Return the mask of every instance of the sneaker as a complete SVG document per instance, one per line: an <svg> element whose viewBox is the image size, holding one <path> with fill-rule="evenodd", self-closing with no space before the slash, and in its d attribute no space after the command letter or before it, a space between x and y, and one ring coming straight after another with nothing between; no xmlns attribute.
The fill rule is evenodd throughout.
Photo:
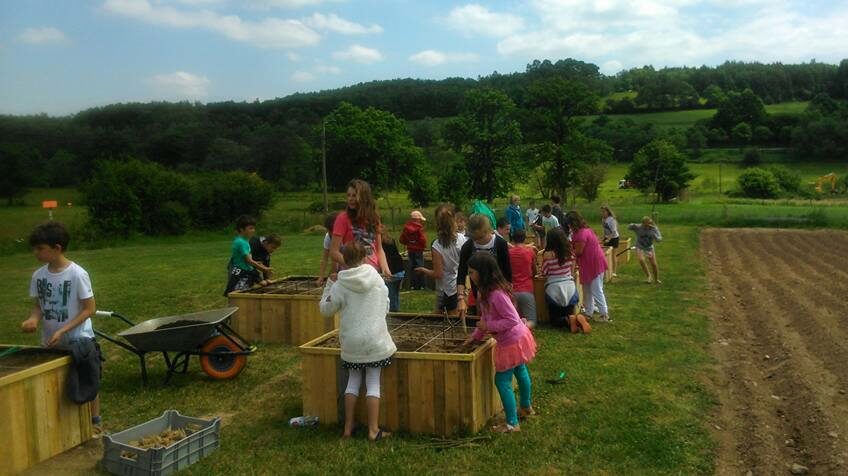
<svg viewBox="0 0 848 476"><path fill-rule="evenodd" d="M518 409L518 416L519 420L523 420L537 415L535 411L532 407L527 408L523 408L523 407Z"/></svg>
<svg viewBox="0 0 848 476"><path fill-rule="evenodd" d="M520 432L520 425L510 425L506 423L492 427L492 430L499 433L505 433Z"/></svg>
<svg viewBox="0 0 848 476"><path fill-rule="evenodd" d="M598 319L599 322L611 323L612 321L612 319L607 315L601 315Z"/></svg>

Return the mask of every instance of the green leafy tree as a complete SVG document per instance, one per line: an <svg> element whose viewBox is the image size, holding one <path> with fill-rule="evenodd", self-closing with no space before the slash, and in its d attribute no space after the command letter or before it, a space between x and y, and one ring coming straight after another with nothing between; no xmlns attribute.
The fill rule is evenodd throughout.
<svg viewBox="0 0 848 476"><path fill-rule="evenodd" d="M750 142L753 136L752 128L747 122L741 122L736 124L731 131L731 137L734 142L742 144L746 144Z"/></svg>
<svg viewBox="0 0 848 476"><path fill-rule="evenodd" d="M335 190L342 190L351 178L363 178L377 191L397 188L402 185L413 169L414 162L422 158L421 150L415 146L407 131L404 123L388 112L371 107L363 109L346 102L340 105L325 119L326 129L327 169L329 186Z"/></svg>
<svg viewBox="0 0 848 476"><path fill-rule="evenodd" d="M707 141L706 135L707 133L706 129L702 126L693 126L686 130L685 136L686 140L686 145L692 158L696 158L701 157L702 149L706 147Z"/></svg>
<svg viewBox="0 0 848 476"><path fill-rule="evenodd" d="M713 127L717 127L729 132L733 128L740 123L746 123L750 126L756 126L762 124L767 118L767 114L762 100L750 89L745 89L742 93L732 92L728 93L724 101L719 104L716 112L712 120Z"/></svg>
<svg viewBox="0 0 848 476"><path fill-rule="evenodd" d="M660 201L667 201L676 196L682 190L686 188L694 177L685 162L685 158L674 145L664 139L657 139L645 146L636 154L627 174L626 179L635 183L639 189L646 193L655 193Z"/></svg>
<svg viewBox="0 0 848 476"><path fill-rule="evenodd" d="M452 120L445 127L445 138L451 146L463 155L467 174L470 179L470 192L473 196L484 198L489 201L508 192L514 183L515 175L510 166L515 156L514 147L521 142L522 136L518 122L513 117L515 105L507 95L499 90L485 88L469 90L463 100L459 117Z"/></svg>
<svg viewBox="0 0 848 476"><path fill-rule="evenodd" d="M599 97L584 84L553 77L534 82L528 89L528 108L530 112L526 128L528 141L536 144L535 151L543 163L548 187L563 196L569 188L577 184L579 173L579 163L583 158L592 163L607 157L607 149L611 158L612 149L608 146L602 147L603 142L588 137L577 131L578 117L595 113L598 109Z"/></svg>
<svg viewBox="0 0 848 476"><path fill-rule="evenodd" d="M34 164L33 156L36 153L32 150L27 150L24 146L4 144L0 146L0 197L5 198L8 205L12 205L15 199L22 196L26 193L30 175L31 168Z"/></svg>
<svg viewBox="0 0 848 476"><path fill-rule="evenodd" d="M599 163L595 164L584 166L581 171L579 179L580 183L580 190L582 195L587 201L592 202L598 198L599 194L599 189L606 177L607 171L607 166L604 164Z"/></svg>

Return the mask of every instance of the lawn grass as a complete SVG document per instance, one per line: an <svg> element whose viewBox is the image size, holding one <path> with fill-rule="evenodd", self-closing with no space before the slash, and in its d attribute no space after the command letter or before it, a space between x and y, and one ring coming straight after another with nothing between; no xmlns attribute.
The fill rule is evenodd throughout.
<svg viewBox="0 0 848 476"><path fill-rule="evenodd" d="M195 359L187 375L176 377L170 387L141 388L136 358L108 343L103 346L107 357L102 395L103 411L107 429L114 431L145 421L172 407L190 415L222 415L225 419L220 450L188 470L189 474L295 473L300 474L356 473L381 474L489 473L652 474L707 474L713 470L713 445L705 424L713 399L700 383L707 364L708 323L704 313L706 284L698 253L697 227L664 226L664 240L658 249L664 284L660 287L642 284L637 263L621 268L618 281L606 287L615 323L596 326L592 336L575 336L551 329L540 329L537 334L541 349L537 360L530 365L534 386L534 404L542 416L524 425L522 434L496 435L477 447L440 451L419 447L427 438L404 435L373 447L361 439L340 443L337 428L297 429L288 428L287 419L301 414L299 356L293 348L263 344L238 379L226 382L211 381L201 373ZM222 291L229 238L222 235L214 240L183 243L145 243L105 249L72 251L69 256L90 271L99 308L119 311L136 320L224 306ZM36 344L36 336L19 334L18 327L28 311L27 289L30 273L38 266L29 254L15 254L3 258L0 269L8 284L0 292L0 342ZM321 235L285 235L283 248L273 257L280 274L315 273L320 255ZM402 294L403 310L428 310L433 303L430 291ZM158 357L149 362L154 383L164 376L164 366ZM562 371L568 372L565 386L544 383ZM121 326L98 318L95 326L114 332Z"/></svg>
<svg viewBox="0 0 848 476"><path fill-rule="evenodd" d="M698 121L704 119L710 119L715 113L717 109L695 109L689 110L655 112L624 114L612 114L607 116L613 119L622 119L629 118L638 124L651 123L660 129L675 128L680 128L684 129L692 126ZM768 105L765 105L766 112L770 114L801 114L806 108L809 102L788 102ZM593 120L598 117L596 114L591 116L585 116L585 119Z"/></svg>

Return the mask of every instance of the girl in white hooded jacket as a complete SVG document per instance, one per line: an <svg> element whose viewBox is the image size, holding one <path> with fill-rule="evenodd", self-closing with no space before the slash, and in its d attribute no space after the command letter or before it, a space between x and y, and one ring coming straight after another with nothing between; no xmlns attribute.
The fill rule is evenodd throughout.
<svg viewBox="0 0 848 476"><path fill-rule="evenodd" d="M345 417L343 438L349 438L353 430L356 401L359 396L364 372L366 385L366 404L368 420L368 438L374 442L391 435L379 428L380 377L382 368L390 365L396 347L388 331L386 320L389 305L388 290L383 279L373 266L362 263L365 256L365 248L355 241L346 245L342 253L347 269L339 271L337 281L327 281L320 304L320 312L327 318L340 311L341 315L339 336L343 366L350 373L344 397Z"/></svg>

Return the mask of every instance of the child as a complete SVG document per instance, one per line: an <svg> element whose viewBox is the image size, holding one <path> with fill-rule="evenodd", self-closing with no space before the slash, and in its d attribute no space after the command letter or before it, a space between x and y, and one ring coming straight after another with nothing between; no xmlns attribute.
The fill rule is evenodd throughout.
<svg viewBox="0 0 848 476"><path fill-rule="evenodd" d="M609 312L603 284L604 274L608 267L604 252L596 235L579 212L571 209L566 215L566 221L571 231L570 239L572 243L572 251L579 269L585 310L587 316L593 316L596 302L600 313L599 322L612 322Z"/></svg>
<svg viewBox="0 0 848 476"><path fill-rule="evenodd" d="M561 197L556 194L551 196L552 207L551 208L552 214L556 217L558 222L560 226L565 226L565 216L561 206Z"/></svg>
<svg viewBox="0 0 848 476"><path fill-rule="evenodd" d="M553 229L557 228L561 226L561 224L557 217L554 214L553 216L552 207L547 204L542 206L541 213L541 221L542 231L545 236Z"/></svg>
<svg viewBox="0 0 848 476"><path fill-rule="evenodd" d="M457 233L467 237L467 232L466 228L467 224L467 218L464 213L460 211L456 211L454 215L456 221Z"/></svg>
<svg viewBox="0 0 848 476"><path fill-rule="evenodd" d="M540 215L539 210L535 206L535 200L530 200L528 209L526 211L526 220L528 231L532 232L535 237L536 248L543 248L539 240L539 233L536 227L536 222Z"/></svg>
<svg viewBox="0 0 848 476"><path fill-rule="evenodd" d="M497 236L503 238L504 240L508 240L510 235L511 229L511 225L508 219L504 217L502 217L497 220L496 233Z"/></svg>
<svg viewBox="0 0 848 476"><path fill-rule="evenodd" d="M601 206L601 214L603 230L603 246L617 248L619 244L620 240L617 221L611 209L607 206Z"/></svg>
<svg viewBox="0 0 848 476"><path fill-rule="evenodd" d="M628 225L628 229L633 231L637 234L636 251L641 266L646 276L646 282L660 284L662 283L659 277L658 270L653 241L662 241L662 237L658 228L650 217L644 216L641 224L632 223ZM651 269L653 272L653 281L646 262L646 258L650 263Z"/></svg>
<svg viewBox="0 0 848 476"><path fill-rule="evenodd" d="M224 296L231 292L249 289L257 282L263 281L261 273L270 273L274 270L252 259L249 240L254 236L256 223L255 219L247 215L241 215L236 220L235 228L237 234L231 245L231 256L228 266L229 276Z"/></svg>
<svg viewBox="0 0 848 476"><path fill-rule="evenodd" d="M554 326L562 326L569 325L574 334L581 328L585 333L591 332L591 328L584 316L575 312L576 307L579 301L579 295L573 277L574 258L572 252L571 244L562 228L555 228L548 234L547 245L542 256L543 258L541 273L546 279L545 288L545 298L551 322Z"/></svg>
<svg viewBox="0 0 848 476"><path fill-rule="evenodd" d="M73 378L79 383L78 387L71 386L72 399L78 403L91 402L92 425L100 426L99 384L102 373L100 348L96 341L90 317L95 313L96 305L89 275L82 267L66 258L65 253L68 247L70 237L64 226L57 222L49 222L38 226L30 233L29 242L36 259L45 265L36 270L32 275L29 294L33 301L32 309L28 318L21 325L22 331L28 333L37 331L38 323L42 324L41 345L70 351L75 355L87 355L88 357L74 363L77 374Z"/></svg>
<svg viewBox="0 0 848 476"><path fill-rule="evenodd" d="M434 278L436 291L435 312L439 314L444 313L456 315L458 304L456 280L459 264L460 250L467 239L464 234L458 233L454 205L447 203L436 208L435 215L438 238L431 245L433 265L432 270L423 267L415 268L415 272Z"/></svg>
<svg viewBox="0 0 848 476"><path fill-rule="evenodd" d="M506 211L506 217L508 220L510 226L509 231L510 234L519 231L525 231L525 225L520 206L520 197L517 195L512 195L510 202L511 202ZM506 235L505 238L512 235Z"/></svg>
<svg viewBox="0 0 848 476"><path fill-rule="evenodd" d="M509 257L509 247L507 242L493 232L489 218L483 214L473 214L468 221L468 229L470 237L461 247L456 286L458 294L458 313L460 317L464 316L472 302L466 302L466 298L475 299L476 287L471 281L472 292L470 296L466 291L466 278L468 274L468 263L474 252L484 251L493 255L497 262L501 273L509 283L512 279L512 272Z"/></svg>
<svg viewBox="0 0 848 476"><path fill-rule="evenodd" d="M513 305L509 290L510 285L500 271L496 260L490 253L476 252L469 262L469 275L479 292L479 306L482 312L476 329L464 343L468 346L471 342L482 340L486 334L491 334L497 342L494 353L496 371L495 384L500 395L506 417L506 424L495 427L495 431L506 433L520 431L519 416L526 417L535 414L531 404L531 379L526 365L535 357L537 348L535 340L530 330L520 318ZM521 409L517 411L513 387L513 375L518 379Z"/></svg>
<svg viewBox="0 0 848 476"><path fill-rule="evenodd" d="M410 219L405 225L399 239L400 243L404 244L407 249L409 263L410 277L410 288L413 290L424 289L424 278L418 273L411 272L416 268L423 266L423 252L427 244L427 239L424 230L424 223L426 219L420 211L415 210L410 213Z"/></svg>
<svg viewBox="0 0 848 476"><path fill-rule="evenodd" d="M389 306L389 312L398 312L400 309L400 286L405 274L404 266L402 258L398 250L397 245L394 239L383 226L380 234L385 255L388 263L389 269L392 274L391 278L385 280L388 288Z"/></svg>
<svg viewBox="0 0 848 476"><path fill-rule="evenodd" d="M326 317L333 316L337 311L341 313L339 336L342 365L349 373L348 382L344 397L345 417L343 439L352 436L356 403L360 393L364 369L366 386L366 402L369 440L376 441L391 436L379 427L380 382L381 369L391 364L396 347L388 331L385 317L388 309L388 291L382 278L371 264L362 264L367 255L363 244L353 240L345 246L342 253L346 268L338 273L338 282L328 281L329 286L325 286L320 305L320 313Z"/></svg>
<svg viewBox="0 0 848 476"><path fill-rule="evenodd" d="M527 325L532 329L537 325L537 316L533 284L533 278L536 274L536 251L534 247L525 245L526 235L524 230L513 231L511 239L512 247L509 248L510 263L512 271L512 289L516 298L519 314L522 318L527 319Z"/></svg>
<svg viewBox="0 0 848 476"><path fill-rule="evenodd" d="M335 267L330 257L330 250L332 239L332 233L335 220L337 213L333 213L326 216L324 222L324 227L327 231L323 241L323 250L320 267L319 274L317 281L317 286L322 286L327 277L331 272L335 273Z"/></svg>
<svg viewBox="0 0 848 476"><path fill-rule="evenodd" d="M263 279L260 284L265 285L272 276L272 269L270 266L271 255L281 246L281 237L276 234L269 234L268 236L262 237L252 237L250 240L250 254L253 260L263 265L269 271L261 273Z"/></svg>

